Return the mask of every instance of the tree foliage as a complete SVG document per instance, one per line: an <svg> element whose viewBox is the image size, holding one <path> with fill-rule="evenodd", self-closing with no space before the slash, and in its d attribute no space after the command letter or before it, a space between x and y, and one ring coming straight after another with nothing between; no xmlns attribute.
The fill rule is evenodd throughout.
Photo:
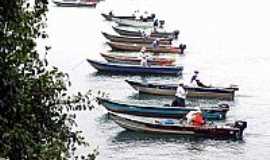
<svg viewBox="0 0 270 160"><path fill-rule="evenodd" d="M79 131L74 130L76 115L69 112L71 110L91 109L90 100L88 95L82 95L79 93L75 96L68 96L67 91L68 87L71 85L67 74L63 73L56 68L49 65L46 59L41 57L36 48L36 43L37 39L46 39L47 37L45 30L46 26L46 16L48 0L32 0L31 3L26 0L1 0L0 7L0 157L13 160L26 159L68 159L74 157L73 152L78 145L87 145L84 140ZM94 159L96 155L89 155L82 158ZM45 47L46 54L50 47Z"/></svg>

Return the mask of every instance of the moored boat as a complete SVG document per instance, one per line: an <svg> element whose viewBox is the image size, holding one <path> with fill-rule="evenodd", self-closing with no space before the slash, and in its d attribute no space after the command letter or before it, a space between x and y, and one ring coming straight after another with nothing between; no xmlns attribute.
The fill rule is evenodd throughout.
<svg viewBox="0 0 270 160"><path fill-rule="evenodd" d="M154 22L152 21L143 21L139 19L124 19L116 18L112 18L112 22L113 21L119 25L122 26L129 26L143 28L153 28L154 26Z"/></svg>
<svg viewBox="0 0 270 160"><path fill-rule="evenodd" d="M227 139L238 140L242 140L243 136L243 132L247 125L247 121L236 121L233 123L229 123L221 125L215 124L207 124L200 126L196 126L188 124L184 121L180 120L164 120L156 119L144 118L122 114L119 114L112 112L109 115L112 120L121 127L131 131L141 132L146 133L165 134L184 135L190 135L209 138L224 140Z"/></svg>
<svg viewBox="0 0 270 160"><path fill-rule="evenodd" d="M147 74L166 75L170 75L175 76L180 75L182 74L183 66L156 66L146 67L139 65L120 64L110 63L105 62L101 62L93 60L87 59L87 60L91 66L92 66L96 69L101 72L107 72L117 74Z"/></svg>
<svg viewBox="0 0 270 160"><path fill-rule="evenodd" d="M97 1L91 0L53 0L53 3L58 6L65 7L96 7L97 3Z"/></svg>
<svg viewBox="0 0 270 160"><path fill-rule="evenodd" d="M136 19L136 16L135 15L125 16L117 16L115 15L111 12L108 13L110 14L101 13L101 14L106 20L111 21L112 21L112 18L125 19L134 19L132 20ZM146 21L153 21L155 17L155 14L151 14L151 15L146 17L146 18L141 17L140 19L143 21L143 20Z"/></svg>
<svg viewBox="0 0 270 160"><path fill-rule="evenodd" d="M138 43L149 44L153 43L154 40L156 40L156 38L146 37L145 38L141 36L142 37L133 37L121 36L113 35L103 32L102 31L103 36L113 42L117 42L132 43ZM172 40L174 39L171 38L160 38L158 39L160 44L165 45L170 45Z"/></svg>
<svg viewBox="0 0 270 160"><path fill-rule="evenodd" d="M225 88L221 87L214 87L208 88L198 87L194 87L185 85L184 87L187 91L187 97L198 98L213 98L229 100L234 100L235 95L235 91L239 90L233 86ZM135 90L139 91L139 93L143 93L156 95L165 96L174 96L177 88L177 84L170 84L152 83L148 83L136 81L129 80L125 80L128 84L132 86Z"/></svg>
<svg viewBox="0 0 270 160"><path fill-rule="evenodd" d="M168 45L161 45L158 47L155 48L151 46L153 45L148 44L144 44L128 43L111 42L107 42L107 44L113 49L111 50L119 51L123 51L138 52L144 47L146 48L146 52L161 53L172 53L183 54L185 49L186 49L186 45L182 44L179 45L179 47L175 47Z"/></svg>
<svg viewBox="0 0 270 160"><path fill-rule="evenodd" d="M149 105L131 104L117 101L113 101L108 99L102 98L97 98L98 102L101 104L109 111L120 113L123 113L132 115L149 117L170 118L181 118L185 117L188 112L192 111L196 111L196 107L179 107L165 106ZM205 118L209 120L222 120L226 118L226 115L229 110L229 106L224 104L220 104L222 105L218 105L215 107L207 107L201 108L202 113Z"/></svg>
<svg viewBox="0 0 270 160"><path fill-rule="evenodd" d="M152 31L149 35L150 37L165 38L172 38L177 39L179 34L179 30L176 30L172 32L166 32ZM121 28L112 26L112 27L114 30L116 32L121 35L136 37L138 37L142 36L142 32L141 31L137 31L122 29Z"/></svg>
<svg viewBox="0 0 270 160"><path fill-rule="evenodd" d="M141 61L141 59L137 57L129 56L118 55L112 54L108 54L100 53L102 57L106 59L106 61L113 63L121 63L128 64L139 65ZM148 62L149 65L159 65L163 66L170 65L174 65L172 64L176 61L173 59L165 58L161 58L155 57L148 60Z"/></svg>

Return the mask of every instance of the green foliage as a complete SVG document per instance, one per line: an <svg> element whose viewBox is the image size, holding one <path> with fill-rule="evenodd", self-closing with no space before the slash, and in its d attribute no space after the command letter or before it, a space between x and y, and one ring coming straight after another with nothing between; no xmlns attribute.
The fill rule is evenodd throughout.
<svg viewBox="0 0 270 160"><path fill-rule="evenodd" d="M36 40L48 38L45 31L46 23L46 13L48 10L47 6L48 4L47 0L32 0L33 4L26 0L1 0L0 7L0 158L7 158L11 160L28 159L67 159L72 158L76 159L74 153L78 145L86 145L80 131L73 130L76 125L75 118L75 114L71 114L69 110L83 110L92 108L91 103L90 94L84 95L80 93L75 96L68 96L67 90L70 85L68 75L63 73L56 68L49 66L46 59L41 59L40 55L36 49ZM89 159L95 159L95 154L91 154L80 158ZM45 56L50 47L45 47Z"/></svg>

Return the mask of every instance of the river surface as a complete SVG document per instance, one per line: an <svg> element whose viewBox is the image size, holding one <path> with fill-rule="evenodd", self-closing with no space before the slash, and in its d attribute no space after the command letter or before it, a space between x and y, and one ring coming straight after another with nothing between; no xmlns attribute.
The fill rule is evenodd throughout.
<svg viewBox="0 0 270 160"><path fill-rule="evenodd" d="M187 44L186 54L182 56L175 56L178 64L184 66L183 78L188 82L194 70L199 70L201 79L209 84L223 86L236 83L240 88L236 95L235 101L199 100L187 100L189 105L212 105L218 103L228 103L232 106L226 121L231 121L240 119L248 122L248 126L244 133L244 141L221 141L180 136L145 135L126 131L107 118L105 108L97 107L90 112L88 111L77 113L78 127L83 133L89 143L94 147L98 146L99 155L97 159L108 160L175 160L181 159L188 160L192 159L239 160L260 160L269 159L270 155L270 75L270 44L270 26L269 19L270 11L267 1L228 0L222 1L206 0L202 1L192 0L171 0L167 1L147 0L107 0L98 4L96 8L67 8L57 7L52 4L49 5L48 22L48 32L50 37L48 43L52 48L48 57L51 64L57 66L63 71L69 74L73 85L70 91L74 93L78 91L84 92L90 89L95 91L99 90L109 93L111 98L129 102L135 102L149 104L166 104L172 101L171 97L156 98L151 96L143 97L139 96L124 80L129 78L139 80L141 76L134 76L99 74L86 62L86 58L103 60L99 53L110 49L105 43L106 39L102 36L101 31L105 31L109 33L114 33L111 27L113 23L105 21L99 13L112 11L116 14L129 14L136 10L154 12L160 19L164 19L167 30L180 29L179 42ZM149 81L164 81L172 83L177 81L176 77L156 76L148 77ZM87 148L82 148L79 152L85 152Z"/></svg>

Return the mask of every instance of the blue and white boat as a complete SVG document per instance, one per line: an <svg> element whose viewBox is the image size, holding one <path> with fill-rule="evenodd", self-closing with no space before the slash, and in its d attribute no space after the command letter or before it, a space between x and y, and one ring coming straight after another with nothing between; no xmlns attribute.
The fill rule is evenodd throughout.
<svg viewBox="0 0 270 160"><path fill-rule="evenodd" d="M113 101L108 99L102 98L97 98L98 103L103 105L108 111L112 112L128 114L132 115L148 117L169 118L177 118L177 119L185 117L188 112L192 111L196 111L197 109L193 107L180 107L162 106L150 105L130 104L126 103L117 101ZM201 108L202 113L205 118L209 120L222 120L226 118L226 114L229 110L229 106L224 104L216 107L213 107Z"/></svg>
<svg viewBox="0 0 270 160"><path fill-rule="evenodd" d="M105 62L101 62L93 60L87 59L87 60L90 64L92 66L99 71L104 72L115 73L120 74L124 73L133 74L145 74L168 75L181 75L183 70L183 66L151 66L147 67L139 65L122 64L118 64Z"/></svg>

